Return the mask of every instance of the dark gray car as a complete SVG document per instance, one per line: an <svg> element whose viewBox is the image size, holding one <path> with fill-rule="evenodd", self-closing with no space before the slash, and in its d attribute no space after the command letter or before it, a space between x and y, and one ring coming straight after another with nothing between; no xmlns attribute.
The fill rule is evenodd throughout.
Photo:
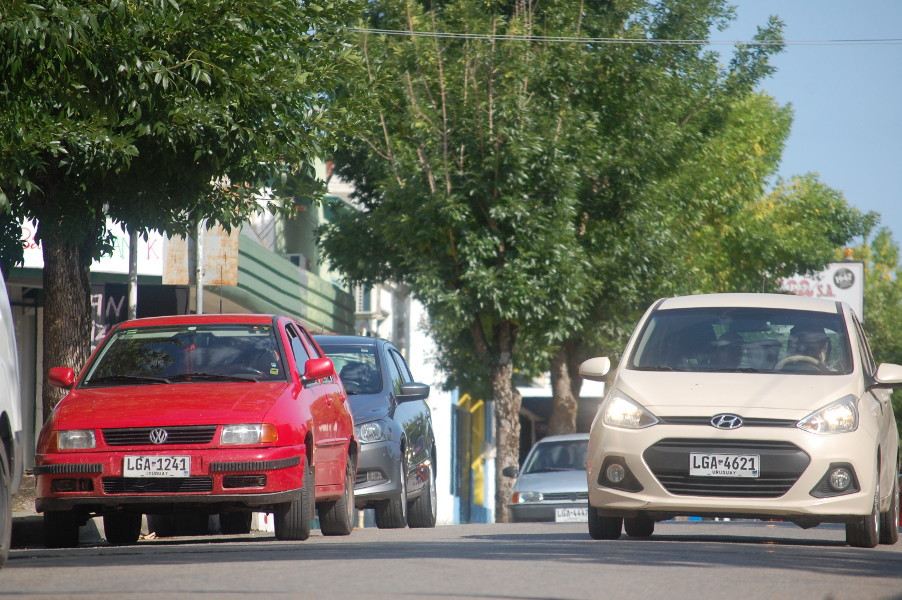
<svg viewBox="0 0 902 600"><path fill-rule="evenodd" d="M318 335L316 339L328 357L332 359L347 392L354 418L357 439L360 444L355 487L355 503L358 508L375 508L376 525L380 528L434 527L436 522L435 445L430 411L426 402L430 386L414 381L404 358L392 344L384 339L360 336Z"/></svg>

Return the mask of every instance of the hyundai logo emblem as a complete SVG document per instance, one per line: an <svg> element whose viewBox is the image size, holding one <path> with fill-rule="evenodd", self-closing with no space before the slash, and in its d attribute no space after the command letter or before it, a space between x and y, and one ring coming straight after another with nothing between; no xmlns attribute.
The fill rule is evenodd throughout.
<svg viewBox="0 0 902 600"><path fill-rule="evenodd" d="M156 428L150 431L149 436L150 441L155 444L161 444L165 442L168 437L168 432L164 429L160 428Z"/></svg>
<svg viewBox="0 0 902 600"><path fill-rule="evenodd" d="M730 414L719 414L711 418L711 425L716 428L732 430L742 427L743 423L742 418L736 415Z"/></svg>

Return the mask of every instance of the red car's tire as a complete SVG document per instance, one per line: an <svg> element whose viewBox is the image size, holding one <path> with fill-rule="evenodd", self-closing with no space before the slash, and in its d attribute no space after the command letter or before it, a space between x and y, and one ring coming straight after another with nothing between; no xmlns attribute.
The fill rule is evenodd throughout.
<svg viewBox="0 0 902 600"><path fill-rule="evenodd" d="M323 534L329 536L348 535L353 531L354 503L354 487L356 475L356 458L352 455L348 455L346 462L344 492L338 500L324 502L317 506L320 522L320 529Z"/></svg>
<svg viewBox="0 0 902 600"><path fill-rule="evenodd" d="M278 506L274 514L275 537L280 540L305 540L309 537L312 525L314 512L315 485L313 468L305 458L305 463L301 496L293 502L283 504Z"/></svg>

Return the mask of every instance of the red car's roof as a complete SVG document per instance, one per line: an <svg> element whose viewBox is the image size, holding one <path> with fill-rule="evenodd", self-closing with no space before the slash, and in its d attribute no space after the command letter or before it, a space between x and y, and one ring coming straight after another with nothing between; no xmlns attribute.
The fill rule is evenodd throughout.
<svg viewBox="0 0 902 600"><path fill-rule="evenodd" d="M276 316L269 314L190 314L188 315L176 315L156 317L150 317L126 321L120 324L121 328L156 326L170 325L231 323L253 323L270 324Z"/></svg>

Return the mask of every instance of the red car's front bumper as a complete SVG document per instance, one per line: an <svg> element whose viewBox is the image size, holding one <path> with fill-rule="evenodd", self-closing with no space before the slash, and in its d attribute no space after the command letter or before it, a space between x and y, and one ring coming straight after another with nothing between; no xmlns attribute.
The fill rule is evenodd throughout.
<svg viewBox="0 0 902 600"><path fill-rule="evenodd" d="M296 499L300 494L305 463L305 446L236 449L232 448L174 448L146 450L116 450L56 452L36 456L36 508L38 512L77 509L87 512L101 513L106 509L122 507L149 512L163 504L178 504L185 508L204 505L211 512L227 507L265 508ZM190 456L190 477L122 477L125 456L160 456Z"/></svg>

